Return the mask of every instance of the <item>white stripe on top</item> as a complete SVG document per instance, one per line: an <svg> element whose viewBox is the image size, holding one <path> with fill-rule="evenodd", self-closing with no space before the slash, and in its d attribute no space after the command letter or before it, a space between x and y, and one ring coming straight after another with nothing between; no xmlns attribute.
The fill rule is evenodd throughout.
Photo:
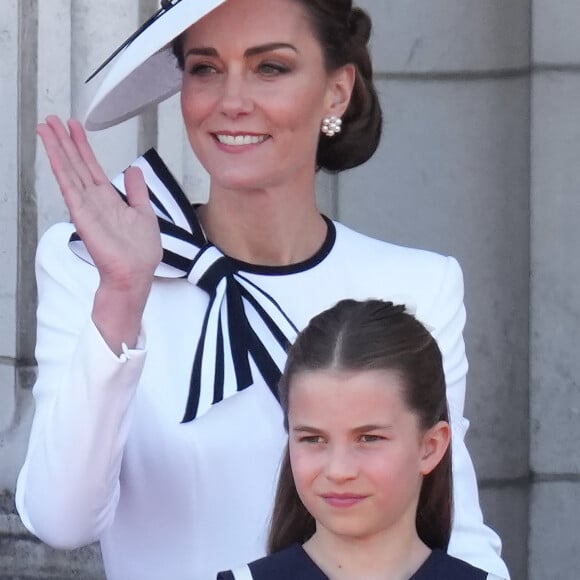
<svg viewBox="0 0 580 580"><path fill-rule="evenodd" d="M235 580L253 580L253 577L248 565L244 565L232 571L233 577L234 575Z"/></svg>

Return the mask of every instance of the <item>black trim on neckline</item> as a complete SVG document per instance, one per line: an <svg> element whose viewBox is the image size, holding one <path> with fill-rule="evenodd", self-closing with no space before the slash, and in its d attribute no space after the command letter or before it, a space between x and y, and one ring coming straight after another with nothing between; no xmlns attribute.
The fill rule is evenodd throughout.
<svg viewBox="0 0 580 580"><path fill-rule="evenodd" d="M333 221L326 216L321 214L327 226L327 232L326 237L322 245L314 255L303 261L293 264L281 266L273 266L253 264L227 256L236 271L254 274L275 276L296 274L310 269L316 266L324 260L329 254L334 246L336 239L336 229Z"/></svg>

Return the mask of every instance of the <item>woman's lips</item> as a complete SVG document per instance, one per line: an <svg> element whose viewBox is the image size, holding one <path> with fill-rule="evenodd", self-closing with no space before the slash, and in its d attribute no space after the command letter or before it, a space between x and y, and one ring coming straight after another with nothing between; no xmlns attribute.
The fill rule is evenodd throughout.
<svg viewBox="0 0 580 580"><path fill-rule="evenodd" d="M261 135L251 134L238 134L216 133L214 135L217 141L221 144L230 147L239 147L243 146L256 145L264 142L270 136L262 134Z"/></svg>

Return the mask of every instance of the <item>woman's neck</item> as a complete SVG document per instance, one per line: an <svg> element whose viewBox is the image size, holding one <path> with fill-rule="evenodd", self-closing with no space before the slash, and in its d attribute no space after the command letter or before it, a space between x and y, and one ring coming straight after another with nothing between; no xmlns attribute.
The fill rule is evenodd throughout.
<svg viewBox="0 0 580 580"><path fill-rule="evenodd" d="M314 192L293 196L283 192L259 191L231 192L212 191L209 202L198 209L199 218L208 239L222 250L225 254L248 263L272 266L283 266L301 262L313 256L321 247L327 234L327 225L317 209Z"/></svg>
<svg viewBox="0 0 580 580"><path fill-rule="evenodd" d="M390 530L365 538L354 538L335 535L317 524L317 532L303 545L306 552L331 580L408 580L420 567L428 557L431 551L420 539L415 530L405 533L400 530Z"/></svg>

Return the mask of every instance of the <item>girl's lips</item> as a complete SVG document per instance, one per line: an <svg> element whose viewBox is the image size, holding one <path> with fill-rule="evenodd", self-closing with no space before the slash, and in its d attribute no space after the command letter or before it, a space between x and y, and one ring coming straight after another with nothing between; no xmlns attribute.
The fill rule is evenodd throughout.
<svg viewBox="0 0 580 580"><path fill-rule="evenodd" d="M359 503L364 500L368 496L353 494L326 494L322 496L326 503L333 507L342 508L347 508L355 505Z"/></svg>

